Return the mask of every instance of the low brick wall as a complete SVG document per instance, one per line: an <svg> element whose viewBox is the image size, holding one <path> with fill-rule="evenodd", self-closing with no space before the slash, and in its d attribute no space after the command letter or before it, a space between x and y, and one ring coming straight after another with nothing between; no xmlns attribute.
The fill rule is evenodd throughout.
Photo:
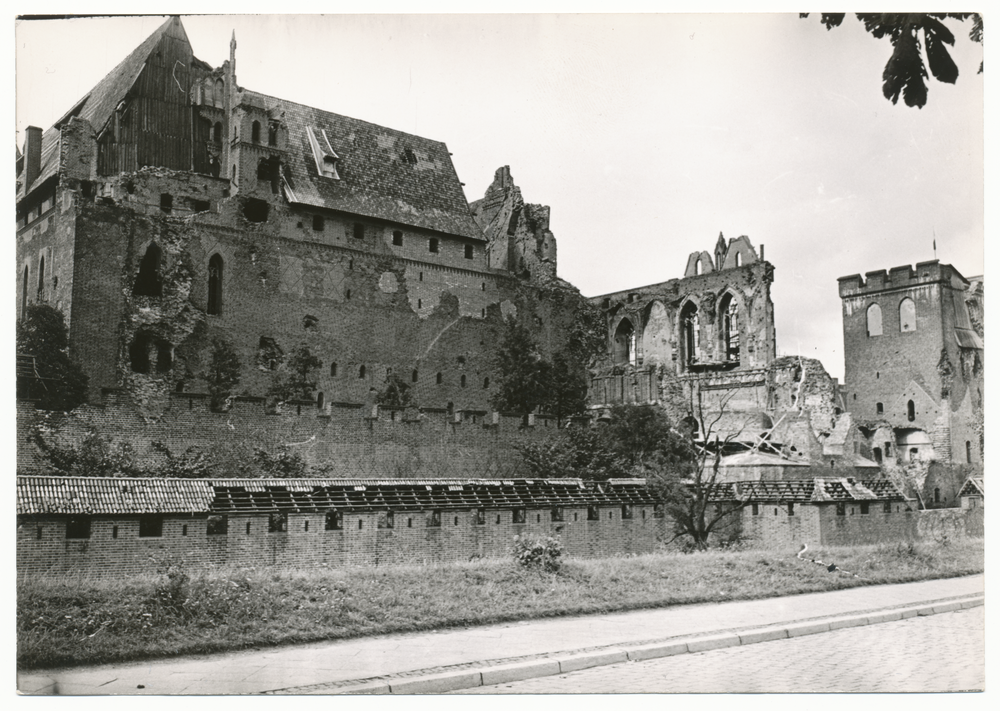
<svg viewBox="0 0 1000 711"><path fill-rule="evenodd" d="M92 516L89 539L66 539L67 515L20 515L17 536L17 574L129 574L156 571L174 563L194 567L226 565L307 567L452 562L478 557L507 556L516 535L528 533L558 536L568 556L588 557L653 552L669 529L665 518L654 518L652 507L634 507L632 519L622 519L622 507L599 507L600 520L588 520L587 508L563 510L563 521L551 521L551 510L527 509L524 524L513 524L513 510L486 510L483 523L477 523L477 511L441 511L440 526L429 526L430 512L396 512L392 528L379 528L380 513L344 513L340 530L325 530L325 513L288 513L286 532L270 533L268 514L228 514L228 533L208 535L207 514L164 514L161 536L140 538L138 516Z"/></svg>

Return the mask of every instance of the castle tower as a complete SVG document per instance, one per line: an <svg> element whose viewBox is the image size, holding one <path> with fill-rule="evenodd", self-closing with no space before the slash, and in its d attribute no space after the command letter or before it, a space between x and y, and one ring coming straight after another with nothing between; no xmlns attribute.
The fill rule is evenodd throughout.
<svg viewBox="0 0 1000 711"><path fill-rule="evenodd" d="M982 408L983 346L981 331L973 327L966 300L970 284L954 267L933 261L892 268L838 279L843 314L846 406L858 423L872 428L891 427L895 441L872 443L879 448L876 457L902 461L932 460L977 463L983 460L975 425L975 412Z"/></svg>

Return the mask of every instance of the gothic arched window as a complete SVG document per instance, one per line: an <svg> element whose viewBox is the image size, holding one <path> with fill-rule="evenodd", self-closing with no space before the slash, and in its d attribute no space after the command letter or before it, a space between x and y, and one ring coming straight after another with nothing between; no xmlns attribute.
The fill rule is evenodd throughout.
<svg viewBox="0 0 1000 711"><path fill-rule="evenodd" d="M908 332L916 330L916 324L915 305L912 299L908 298L904 298L899 305L899 328L901 332Z"/></svg>
<svg viewBox="0 0 1000 711"><path fill-rule="evenodd" d="M614 338L614 359L616 364L636 364L636 342L635 331L631 321L627 319L623 319L619 324L616 330Z"/></svg>
<svg viewBox="0 0 1000 711"><path fill-rule="evenodd" d="M882 323L882 312L879 304L871 304L867 310L867 335L870 337L877 336L881 336L883 332Z"/></svg>
<svg viewBox="0 0 1000 711"><path fill-rule="evenodd" d="M722 326L721 332L722 342L722 354L725 361L738 363L740 359L740 337L738 303L732 294L727 293L720 303L720 319Z"/></svg>
<svg viewBox="0 0 1000 711"><path fill-rule="evenodd" d="M133 289L133 295L140 296L152 296L157 297L162 296L162 278L160 273L162 256L162 250L153 242L148 247L140 263L139 272L136 278Z"/></svg>
<svg viewBox="0 0 1000 711"><path fill-rule="evenodd" d="M699 328L698 309L694 302L689 301L682 309L681 314L682 358L682 363L686 366L697 362L699 346Z"/></svg>
<svg viewBox="0 0 1000 711"><path fill-rule="evenodd" d="M208 298L207 313L214 315L221 315L222 311L223 281L223 260L220 254L215 254L209 259L208 270Z"/></svg>

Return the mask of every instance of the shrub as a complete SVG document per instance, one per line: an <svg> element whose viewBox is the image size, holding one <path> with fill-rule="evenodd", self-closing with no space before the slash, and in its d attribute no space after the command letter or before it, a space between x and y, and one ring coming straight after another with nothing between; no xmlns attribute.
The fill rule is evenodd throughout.
<svg viewBox="0 0 1000 711"><path fill-rule="evenodd" d="M560 558L563 551L562 542L550 536L535 536L526 534L515 536L514 545L511 552L516 562L521 566L527 568L540 568L548 572L554 572L558 570L561 564Z"/></svg>

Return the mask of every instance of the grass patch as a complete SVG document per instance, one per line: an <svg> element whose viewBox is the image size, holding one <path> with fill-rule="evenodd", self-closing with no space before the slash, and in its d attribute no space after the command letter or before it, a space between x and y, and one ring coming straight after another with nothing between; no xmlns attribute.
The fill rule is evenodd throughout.
<svg viewBox="0 0 1000 711"><path fill-rule="evenodd" d="M983 572L983 541L971 540L947 544L902 544L809 550L809 555L861 576L856 578L789 555L766 551L713 551L691 554L665 553L631 557L565 560L557 573L521 567L511 560L497 559L433 566L296 570L231 568L129 577L125 579L23 577L17 583L18 668L27 669L221 651L545 617L771 597L868 585L960 576Z"/></svg>

